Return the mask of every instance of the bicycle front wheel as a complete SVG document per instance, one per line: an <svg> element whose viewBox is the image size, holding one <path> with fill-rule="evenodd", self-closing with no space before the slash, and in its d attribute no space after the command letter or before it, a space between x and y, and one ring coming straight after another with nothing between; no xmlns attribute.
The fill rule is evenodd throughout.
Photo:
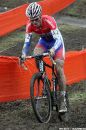
<svg viewBox="0 0 86 130"><path fill-rule="evenodd" d="M47 123L50 119L51 115L51 97L50 92L49 85L48 81L50 80L46 80L46 82L44 82L43 78L42 80L42 75L39 71L39 73L34 74L31 80L30 87L30 91L31 101L34 113L35 113L35 115L39 122L43 123Z"/></svg>

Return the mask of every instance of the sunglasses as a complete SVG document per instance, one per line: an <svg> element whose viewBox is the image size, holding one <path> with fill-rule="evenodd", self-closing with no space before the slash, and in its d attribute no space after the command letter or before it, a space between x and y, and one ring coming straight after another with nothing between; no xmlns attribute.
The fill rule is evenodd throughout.
<svg viewBox="0 0 86 130"><path fill-rule="evenodd" d="M31 22L38 21L40 21L41 18L38 18L34 19L30 19Z"/></svg>

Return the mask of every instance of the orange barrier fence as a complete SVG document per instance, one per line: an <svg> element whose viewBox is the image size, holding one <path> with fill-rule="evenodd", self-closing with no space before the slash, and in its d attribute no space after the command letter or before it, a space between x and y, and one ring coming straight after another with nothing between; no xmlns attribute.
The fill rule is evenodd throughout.
<svg viewBox="0 0 86 130"><path fill-rule="evenodd" d="M16 57L9 57L1 56L0 59L0 102L11 101L19 99L24 99L29 98L30 94L30 81L32 76L37 70L36 68L34 59L28 59L25 63L25 64L28 68L28 70L26 72L20 65L19 67L18 58ZM66 58L64 68L65 73L67 81L66 83L69 84L75 83L81 80L82 80L86 79L86 50L82 50L84 51L68 52L66 54ZM51 70L47 68L47 73L49 77L50 79L51 77ZM48 57L47 56L44 60L48 63L51 63Z"/></svg>
<svg viewBox="0 0 86 130"><path fill-rule="evenodd" d="M1 13L0 16L0 36L2 36L10 32L12 32L12 31L21 27L24 25L25 25L26 21L25 12L25 10L27 6L27 4L26 4L22 6L21 6L10 11L4 12L6 13Z"/></svg>
<svg viewBox="0 0 86 130"><path fill-rule="evenodd" d="M27 19L25 15L25 10L28 5L29 4L25 4L21 6L11 10L4 13L1 13L0 16L0 36L2 36L12 31L21 27L26 24L26 21ZM40 2L38 2L42 5L43 9L43 14L46 14L51 15L55 13L60 11L61 10L65 8L69 5L75 1L77 0L44 0Z"/></svg>

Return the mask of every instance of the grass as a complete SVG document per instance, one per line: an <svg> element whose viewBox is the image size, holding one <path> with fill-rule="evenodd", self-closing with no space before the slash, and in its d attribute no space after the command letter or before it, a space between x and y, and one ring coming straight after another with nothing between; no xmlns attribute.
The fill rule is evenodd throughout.
<svg viewBox="0 0 86 130"><path fill-rule="evenodd" d="M4 50L10 47L15 46L15 44L22 42L24 42L25 33L24 28L23 26L22 29L17 30L11 33L10 34L0 38L0 51ZM23 31L22 32L22 30L23 30Z"/></svg>
<svg viewBox="0 0 86 130"><path fill-rule="evenodd" d="M0 0L0 5L1 7L14 8L23 4L27 3L29 1L27 0L20 0L22 1L18 0L14 1L16 0L7 0L3 1L5 0Z"/></svg>
<svg viewBox="0 0 86 130"><path fill-rule="evenodd" d="M68 89L69 97L70 103L78 103L84 101L82 102L86 101L86 81L84 80L82 81L81 81L77 83L75 83L67 87Z"/></svg>
<svg viewBox="0 0 86 130"><path fill-rule="evenodd" d="M61 24L63 25L59 25L59 27L61 31L66 31L64 32L69 31L73 31L71 30L75 31L81 27L73 26L73 25Z"/></svg>
<svg viewBox="0 0 86 130"><path fill-rule="evenodd" d="M65 15L67 15L80 18L86 18L86 0L77 0L76 2L66 8L60 12L60 14Z"/></svg>
<svg viewBox="0 0 86 130"><path fill-rule="evenodd" d="M80 92L75 92L71 94L70 94L69 98L70 96L70 102L74 102L72 103L76 102L80 102L81 100L84 101L86 100L86 92L82 92L78 91Z"/></svg>

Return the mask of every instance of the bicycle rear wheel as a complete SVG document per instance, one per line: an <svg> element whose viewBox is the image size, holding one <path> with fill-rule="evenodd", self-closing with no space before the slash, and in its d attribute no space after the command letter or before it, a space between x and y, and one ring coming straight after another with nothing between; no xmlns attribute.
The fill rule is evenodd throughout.
<svg viewBox="0 0 86 130"><path fill-rule="evenodd" d="M39 122L43 123L47 123L50 119L51 115L51 98L49 86L48 80L47 79L45 83L43 79L42 80L42 75L39 71L39 73L34 74L31 80L30 87L30 91L31 101L34 113L35 113L35 115Z"/></svg>

